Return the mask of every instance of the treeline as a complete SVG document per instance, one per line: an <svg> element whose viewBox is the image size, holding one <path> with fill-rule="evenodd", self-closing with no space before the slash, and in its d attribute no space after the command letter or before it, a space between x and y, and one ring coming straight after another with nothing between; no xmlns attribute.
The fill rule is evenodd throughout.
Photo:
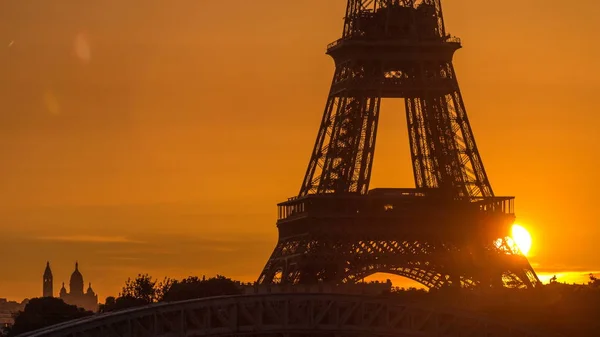
<svg viewBox="0 0 600 337"><path fill-rule="evenodd" d="M167 278L161 281L156 280L147 274L140 274L136 279L128 279L126 283L118 297L107 297L105 303L99 307L99 312L109 312L138 306L142 306L158 302L169 302L225 295L236 295L242 293L241 282L235 281L220 275L212 278L200 278L193 276L180 280L175 280Z"/></svg>
<svg viewBox="0 0 600 337"><path fill-rule="evenodd" d="M66 304L62 299L49 297L43 298L36 298L29 300L23 311L16 312L13 316L15 322L13 326L4 329L0 331L0 335L11 337L14 336L68 321L93 315L93 313L77 307L77 306Z"/></svg>
<svg viewBox="0 0 600 337"><path fill-rule="evenodd" d="M534 330L539 330L558 333L564 336L575 337L600 336L600 283L595 277L591 276L589 284L583 285L566 284L555 281L534 292L518 291L514 293L504 293L502 300L492 301L483 301L479 305L480 311L496 319L509 322L518 326L530 327Z"/></svg>
<svg viewBox="0 0 600 337"><path fill-rule="evenodd" d="M413 289L394 289L389 296L403 303L413 303L450 311L457 310L474 313L508 325L532 330L558 334L571 337L591 337L600 336L600 280L593 275L589 275L589 282L585 284L568 284L559 282L557 278L553 278L550 283L542 287L533 289L510 289L466 290L454 291L450 289L433 289L429 291Z"/></svg>
<svg viewBox="0 0 600 337"><path fill-rule="evenodd" d="M189 277L181 280L167 279L157 281L147 274L140 274L134 279L128 279L118 297L107 297L105 303L99 306L99 312L110 312L160 302L167 302L226 295L242 294L241 283L220 275L210 278ZM65 303L62 299L48 297L31 299L24 309L14 315L15 322L12 327L0 330L0 336L12 337L21 334L68 321L93 315L95 313Z"/></svg>
<svg viewBox="0 0 600 337"><path fill-rule="evenodd" d="M600 280L592 275L587 285L570 285L558 282L555 277L548 286L529 290L507 289L480 291L442 289L428 291L412 288L407 289L393 288L391 292L380 295L405 303L413 303L417 305L426 305L440 309L457 310L477 313L512 326L529 327L533 330L549 331L572 337L597 336L600 329ZM141 274L133 279L128 279L117 297L108 297L99 308L99 312L109 312L161 302L170 302L209 297L241 294L243 290L243 283L219 275L209 278L189 277L181 280L165 279L159 281L146 274ZM64 303L60 298L37 298L29 301L24 310L16 314L14 327L0 332L9 337L71 320L93 315L93 313Z"/></svg>

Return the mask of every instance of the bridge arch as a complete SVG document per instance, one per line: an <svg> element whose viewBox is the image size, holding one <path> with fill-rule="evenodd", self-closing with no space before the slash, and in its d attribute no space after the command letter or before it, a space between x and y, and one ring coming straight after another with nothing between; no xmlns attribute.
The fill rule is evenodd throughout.
<svg viewBox="0 0 600 337"><path fill-rule="evenodd" d="M218 336L385 336L395 337L472 336L532 337L542 335L506 326L468 313L446 311L402 303L383 297L333 294L303 294L268 294L220 297L158 304L110 313L102 314L64 323L21 335L25 337L173 337Z"/></svg>

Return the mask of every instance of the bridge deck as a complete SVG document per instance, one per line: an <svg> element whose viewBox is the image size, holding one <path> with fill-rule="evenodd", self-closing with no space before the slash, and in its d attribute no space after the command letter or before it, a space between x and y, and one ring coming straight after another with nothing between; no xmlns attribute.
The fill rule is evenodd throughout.
<svg viewBox="0 0 600 337"><path fill-rule="evenodd" d="M542 334L515 328L464 312L437 310L433 308L403 303L382 297L333 294L262 294L260 295L219 297L158 304L111 313L103 314L68 322L22 335L24 337L56 337L107 336L132 337L137 336L152 337L167 336L171 337L206 336L285 336L317 335L324 336L463 336L542 336Z"/></svg>

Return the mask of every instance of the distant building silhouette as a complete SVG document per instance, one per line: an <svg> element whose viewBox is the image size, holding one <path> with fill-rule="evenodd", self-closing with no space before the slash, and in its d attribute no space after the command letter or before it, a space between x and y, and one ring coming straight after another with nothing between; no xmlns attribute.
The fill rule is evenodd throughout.
<svg viewBox="0 0 600 337"><path fill-rule="evenodd" d="M59 298L68 304L75 305L86 310L96 312L98 309L98 296L93 290L90 282L86 292L84 292L84 282L83 277L78 268L78 264L76 261L75 269L70 278L68 293L63 281L63 283L59 293ZM53 297L53 279L51 270L48 261L44 275L44 297Z"/></svg>
<svg viewBox="0 0 600 337"><path fill-rule="evenodd" d="M0 330L4 328L12 326L14 324L14 320L13 315L18 312L23 310L29 300L27 298L20 303L13 301L9 301L4 298L0 298Z"/></svg>
<svg viewBox="0 0 600 337"><path fill-rule="evenodd" d="M43 277L43 297L53 297L53 277L49 262L47 262L46 268Z"/></svg>

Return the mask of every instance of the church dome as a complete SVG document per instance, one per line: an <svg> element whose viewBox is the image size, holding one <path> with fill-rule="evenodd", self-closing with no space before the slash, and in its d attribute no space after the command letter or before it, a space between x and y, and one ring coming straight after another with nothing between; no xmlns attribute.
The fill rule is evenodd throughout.
<svg viewBox="0 0 600 337"><path fill-rule="evenodd" d="M63 281L62 286L62 288L60 290L60 297L62 298L67 295L67 290L65 289L65 285Z"/></svg>
<svg viewBox="0 0 600 337"><path fill-rule="evenodd" d="M91 283L89 283L89 286L86 293L88 295L94 296L95 294L92 288Z"/></svg>
<svg viewBox="0 0 600 337"><path fill-rule="evenodd" d="M78 267L78 263L76 263L75 267L75 271L72 273L69 284L70 288L70 294L83 294L84 284L83 277L81 273L79 272Z"/></svg>

